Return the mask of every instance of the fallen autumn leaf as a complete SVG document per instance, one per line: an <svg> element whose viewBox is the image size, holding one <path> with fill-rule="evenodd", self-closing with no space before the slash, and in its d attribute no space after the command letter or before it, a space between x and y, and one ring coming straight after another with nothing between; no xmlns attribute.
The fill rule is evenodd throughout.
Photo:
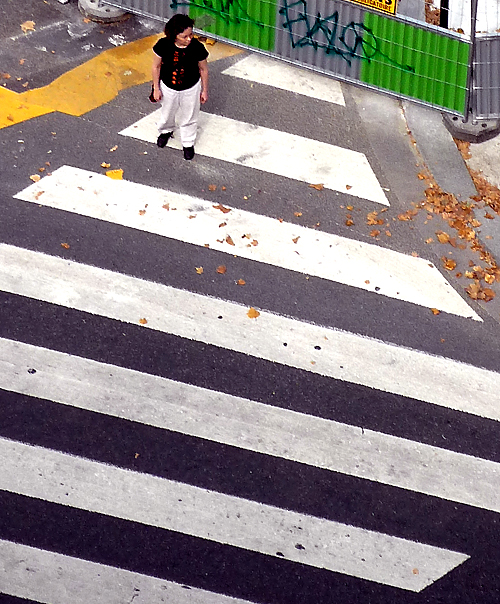
<svg viewBox="0 0 500 604"><path fill-rule="evenodd" d="M444 268L450 271L454 270L456 268L457 264L455 260L444 257L442 257L442 260Z"/></svg>
<svg viewBox="0 0 500 604"><path fill-rule="evenodd" d="M436 234L437 238L440 243L445 244L449 242L450 241L450 237L448 233L441 231L437 231Z"/></svg>
<svg viewBox="0 0 500 604"><path fill-rule="evenodd" d="M378 218L378 213L377 211L373 211L369 213L368 213L366 219L367 217L367 224L371 226L372 225L380 225L384 224L384 220Z"/></svg>
<svg viewBox="0 0 500 604"><path fill-rule="evenodd" d="M27 33L29 31L34 31L35 29L35 22L31 20L29 20L24 22L20 25L20 26L23 32L23 33Z"/></svg>
<svg viewBox="0 0 500 604"><path fill-rule="evenodd" d="M214 209L217 209L224 213L227 213L231 211L231 209L229 208L224 207L223 205L219 203L219 204L213 206Z"/></svg>
<svg viewBox="0 0 500 604"><path fill-rule="evenodd" d="M117 180L122 180L123 178L123 169L116 169L114 170L110 170L105 173L106 176L112 179Z"/></svg>

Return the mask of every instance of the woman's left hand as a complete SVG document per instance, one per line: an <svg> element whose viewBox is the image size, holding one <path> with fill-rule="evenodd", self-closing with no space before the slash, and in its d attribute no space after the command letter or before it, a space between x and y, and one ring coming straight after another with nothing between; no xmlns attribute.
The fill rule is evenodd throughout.
<svg viewBox="0 0 500 604"><path fill-rule="evenodd" d="M202 90L200 94L200 100L201 104L205 104L207 102L208 98L208 92L204 90Z"/></svg>

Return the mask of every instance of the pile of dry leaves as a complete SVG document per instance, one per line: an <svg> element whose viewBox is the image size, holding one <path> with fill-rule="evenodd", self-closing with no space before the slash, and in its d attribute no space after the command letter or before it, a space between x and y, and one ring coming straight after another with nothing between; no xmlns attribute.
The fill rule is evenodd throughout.
<svg viewBox="0 0 500 604"><path fill-rule="evenodd" d="M436 238L439 243L461 249L469 247L479 255L479 262L470 261L468 270L456 273L457 278L464 277L472 281L466 289L467 294L473 299L480 300L487 302L495 297L495 293L489 286L496 281L500 281L500 268L492 255L478 239L477 228L481 226L481 222L475 217L474 210L487 208L484 219L494 219L496 215L500 213L500 190L491 184L479 173L471 171L471 175L478 191L478 195L466 201L460 201L453 195L442 190L431 175L426 172L419 173L419 178L426 181L425 200L415 206L415 210L410 210L397 218L401 220L411 220L418 210L428 212L428 220L438 214L447 224L448 228L436 230ZM444 268L451 271L455 270L457 266L456 261L444 255L442 259ZM469 155L469 144L461 141L455 141L465 160ZM431 243L435 241L431 237L426 243Z"/></svg>

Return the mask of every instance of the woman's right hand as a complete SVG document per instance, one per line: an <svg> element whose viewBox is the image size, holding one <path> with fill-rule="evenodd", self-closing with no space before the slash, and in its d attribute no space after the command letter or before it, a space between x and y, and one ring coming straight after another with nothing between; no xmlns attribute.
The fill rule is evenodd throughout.
<svg viewBox="0 0 500 604"><path fill-rule="evenodd" d="M160 101L162 97L162 94L160 88L155 86L153 90L153 95L156 102Z"/></svg>

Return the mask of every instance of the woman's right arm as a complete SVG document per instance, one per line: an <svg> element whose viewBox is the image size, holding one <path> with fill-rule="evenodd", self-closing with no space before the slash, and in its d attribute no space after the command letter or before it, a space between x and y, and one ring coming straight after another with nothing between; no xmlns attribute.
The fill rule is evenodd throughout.
<svg viewBox="0 0 500 604"><path fill-rule="evenodd" d="M162 58L154 53L153 54L152 76L153 82L153 95L156 101L160 101L162 97L160 86L160 71L162 62Z"/></svg>

